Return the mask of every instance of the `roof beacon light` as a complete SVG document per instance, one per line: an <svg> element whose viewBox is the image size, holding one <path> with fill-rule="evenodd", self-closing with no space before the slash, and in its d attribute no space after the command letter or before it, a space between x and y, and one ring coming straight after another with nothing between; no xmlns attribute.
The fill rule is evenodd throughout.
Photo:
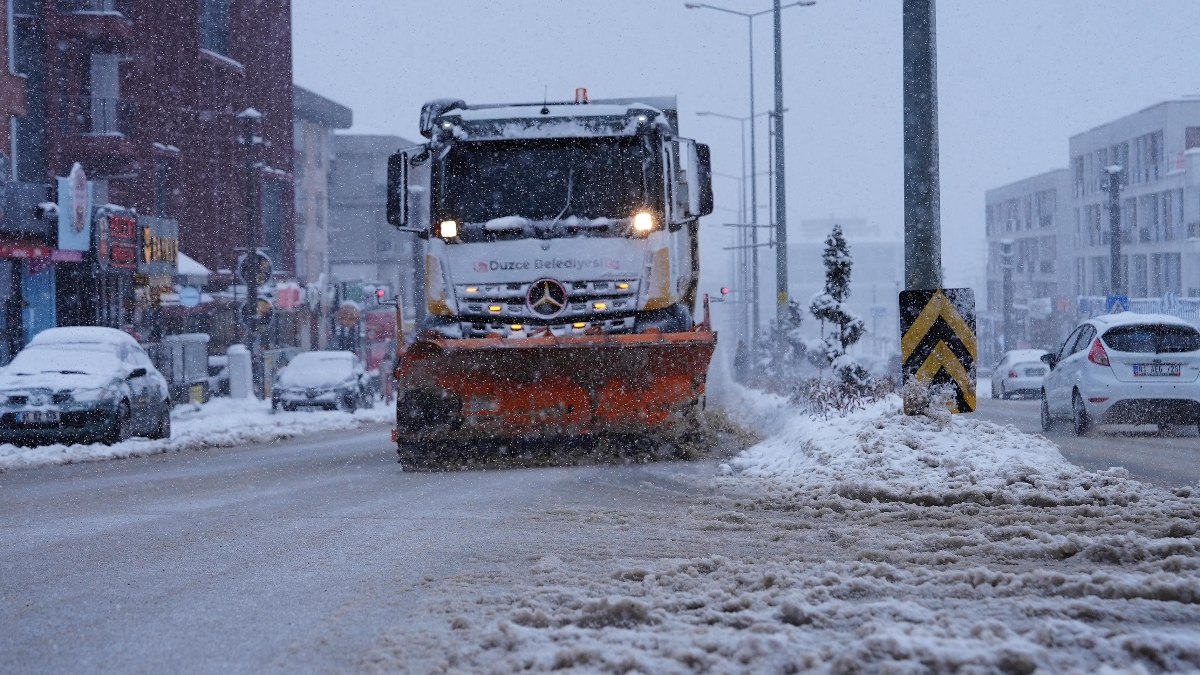
<svg viewBox="0 0 1200 675"><path fill-rule="evenodd" d="M589 102L588 92L586 88L582 87L575 88L575 104L588 104Z"/></svg>

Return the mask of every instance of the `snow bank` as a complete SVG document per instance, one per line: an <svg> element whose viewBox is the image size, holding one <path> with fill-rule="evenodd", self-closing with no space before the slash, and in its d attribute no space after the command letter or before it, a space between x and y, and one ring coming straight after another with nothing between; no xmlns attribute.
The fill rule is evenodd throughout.
<svg viewBox="0 0 1200 675"><path fill-rule="evenodd" d="M394 419L394 410L389 406L377 403L373 409L359 410L352 414L338 411L296 412L272 413L269 401L219 398L201 406L178 406L172 413L172 438L164 440L152 440L137 438L110 446L101 444L57 444L30 448L0 444L0 471L49 465L109 460L191 450L268 442L323 431L358 428L365 425L383 423Z"/></svg>
<svg viewBox="0 0 1200 675"><path fill-rule="evenodd" d="M1090 472L1069 464L1047 440L966 416L905 417L894 398L841 418L816 420L789 412L768 398L734 388L718 376L717 401L733 415L773 414L783 419L778 433L740 455L714 478L699 478L683 509L629 504L565 508L525 515L547 528L536 554L502 564L486 560L434 581L443 591L420 607L405 608L396 630L366 658L374 668L450 672L541 672L568 669L596 673L663 672L1121 673L1200 672L1200 490L1185 488L1170 492L1132 480L1121 470ZM423 636L448 630L450 635L431 642Z"/></svg>
<svg viewBox="0 0 1200 675"><path fill-rule="evenodd" d="M899 398L894 396L843 417L819 421L803 416L792 416L782 431L730 461L730 466L742 479L759 481L770 490L831 493L855 499L904 502L929 505L955 503L1057 505L1101 502L1123 504L1137 501L1144 485L1128 479L1124 469L1088 473L1066 460L1054 444L1040 436L1030 436L1016 429L961 415L936 418L903 415Z"/></svg>

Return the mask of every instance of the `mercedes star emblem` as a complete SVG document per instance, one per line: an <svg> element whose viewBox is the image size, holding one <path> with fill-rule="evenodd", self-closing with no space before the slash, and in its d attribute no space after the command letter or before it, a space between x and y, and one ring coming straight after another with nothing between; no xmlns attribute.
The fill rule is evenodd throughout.
<svg viewBox="0 0 1200 675"><path fill-rule="evenodd" d="M567 302L567 295L565 287L557 281L550 279L541 279L532 284L527 294L527 304L531 311L539 317L550 318L558 315L565 309Z"/></svg>

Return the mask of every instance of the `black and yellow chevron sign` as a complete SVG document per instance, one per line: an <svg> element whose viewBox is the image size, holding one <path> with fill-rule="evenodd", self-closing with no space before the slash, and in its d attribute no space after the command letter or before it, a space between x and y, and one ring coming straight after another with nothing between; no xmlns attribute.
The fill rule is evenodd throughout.
<svg viewBox="0 0 1200 675"><path fill-rule="evenodd" d="M974 294L972 289L903 290L899 297L901 337L901 355L906 381L910 376L934 385L949 383L956 388L956 399L953 412L973 412L976 407L976 391L975 384L977 349Z"/></svg>

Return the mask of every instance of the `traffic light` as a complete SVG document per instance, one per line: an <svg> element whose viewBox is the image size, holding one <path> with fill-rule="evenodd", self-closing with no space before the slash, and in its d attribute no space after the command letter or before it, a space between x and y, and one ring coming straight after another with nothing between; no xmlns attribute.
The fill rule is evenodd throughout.
<svg viewBox="0 0 1200 675"><path fill-rule="evenodd" d="M375 295L377 304L383 302L385 298L385 289L379 288L375 290Z"/></svg>
<svg viewBox="0 0 1200 675"><path fill-rule="evenodd" d="M720 292L722 296L727 296L731 293L731 289L726 286L724 286L720 288Z"/></svg>

